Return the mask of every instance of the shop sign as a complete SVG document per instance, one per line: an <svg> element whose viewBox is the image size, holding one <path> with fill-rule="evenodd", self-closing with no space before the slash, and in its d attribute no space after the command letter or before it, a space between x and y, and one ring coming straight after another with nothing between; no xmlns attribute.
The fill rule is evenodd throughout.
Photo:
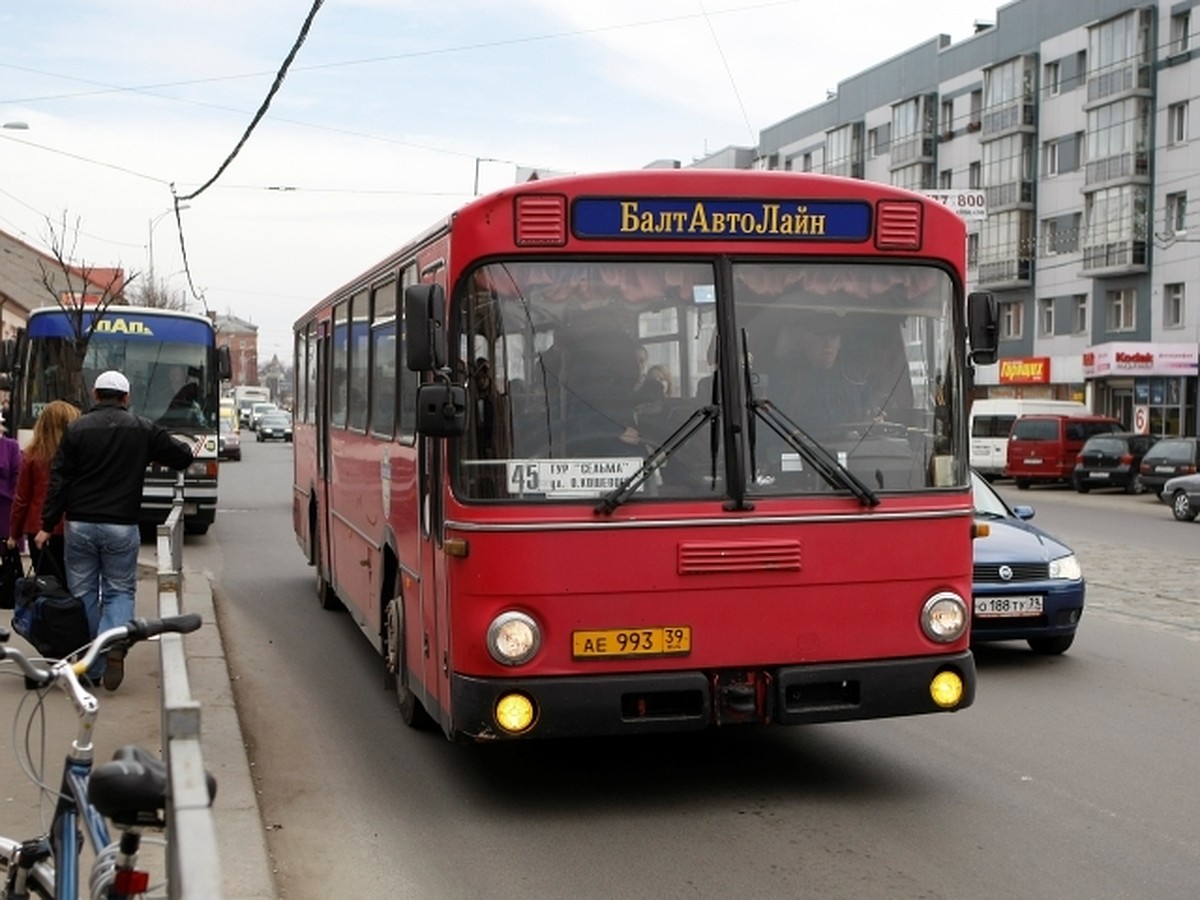
<svg viewBox="0 0 1200 900"><path fill-rule="evenodd" d="M1026 357L1024 358L1007 358L999 360L999 384L1050 384L1050 357Z"/></svg>
<svg viewBox="0 0 1200 900"><path fill-rule="evenodd" d="M1151 375L1178 376L1197 375L1200 370L1200 350L1196 344L1169 344L1128 342L1098 345L1085 351L1083 355L1084 377L1089 378L1129 375Z"/></svg>

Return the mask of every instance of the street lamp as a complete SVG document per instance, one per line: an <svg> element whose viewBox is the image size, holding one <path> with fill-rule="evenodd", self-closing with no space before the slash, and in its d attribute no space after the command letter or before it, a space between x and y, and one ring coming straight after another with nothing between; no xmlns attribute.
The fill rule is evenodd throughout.
<svg viewBox="0 0 1200 900"><path fill-rule="evenodd" d="M154 279L153 233L155 227L163 218L175 212L184 210L189 208L188 204L182 204L177 207L173 207L150 219L148 223L148 259L149 279L151 287L155 288Z"/></svg>

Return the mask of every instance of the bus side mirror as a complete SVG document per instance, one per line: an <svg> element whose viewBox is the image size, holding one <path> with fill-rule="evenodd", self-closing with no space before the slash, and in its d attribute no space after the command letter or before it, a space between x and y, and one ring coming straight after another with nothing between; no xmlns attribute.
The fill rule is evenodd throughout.
<svg viewBox="0 0 1200 900"><path fill-rule="evenodd" d="M994 295L989 292L972 292L968 297L967 303L968 325L968 336L970 344L970 359L977 364L993 364L996 360L998 349L997 345L998 325L998 306Z"/></svg>
<svg viewBox="0 0 1200 900"><path fill-rule="evenodd" d="M419 385L417 392L417 431L423 435L433 437L457 437L465 432L467 425L467 392L465 386L453 384L446 380L441 380Z"/></svg>
<svg viewBox="0 0 1200 900"><path fill-rule="evenodd" d="M218 372L220 380L228 380L232 378L232 366L230 350L228 346L223 345L218 348Z"/></svg>
<svg viewBox="0 0 1200 900"><path fill-rule="evenodd" d="M437 284L423 284L408 287L405 292L406 362L408 370L419 372L441 369L446 362L445 341L445 296L442 287Z"/></svg>

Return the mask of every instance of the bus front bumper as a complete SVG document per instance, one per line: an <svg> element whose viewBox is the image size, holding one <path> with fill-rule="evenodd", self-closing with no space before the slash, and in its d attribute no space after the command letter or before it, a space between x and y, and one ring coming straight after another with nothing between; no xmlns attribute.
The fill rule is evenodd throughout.
<svg viewBox="0 0 1200 900"><path fill-rule="evenodd" d="M580 676L528 679L489 679L456 674L452 676L451 733L480 740L669 732L702 729L714 725L750 723L794 725L912 715L964 709L973 702L976 682L974 659L969 651L951 655L754 669ZM513 734L498 725L496 707L513 694L526 698L533 705L533 724ZM936 703L931 685L946 672L961 683L962 693L958 702L948 707Z"/></svg>

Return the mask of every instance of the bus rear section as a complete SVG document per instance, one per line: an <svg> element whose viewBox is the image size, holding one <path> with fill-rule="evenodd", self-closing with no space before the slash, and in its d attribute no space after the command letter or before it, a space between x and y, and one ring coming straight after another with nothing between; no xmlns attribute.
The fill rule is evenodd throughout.
<svg viewBox="0 0 1200 900"><path fill-rule="evenodd" d="M986 362L995 321L994 298L964 294L965 228L953 212L920 196L880 185L790 174L700 171L583 176L529 184L481 199L324 300L297 323L296 532L316 570L323 603L336 596L384 657L407 722L430 715L450 736L489 740L695 729L737 723L798 724L954 711L972 704L976 676L969 640L973 524L964 400L968 329L977 362Z"/></svg>

